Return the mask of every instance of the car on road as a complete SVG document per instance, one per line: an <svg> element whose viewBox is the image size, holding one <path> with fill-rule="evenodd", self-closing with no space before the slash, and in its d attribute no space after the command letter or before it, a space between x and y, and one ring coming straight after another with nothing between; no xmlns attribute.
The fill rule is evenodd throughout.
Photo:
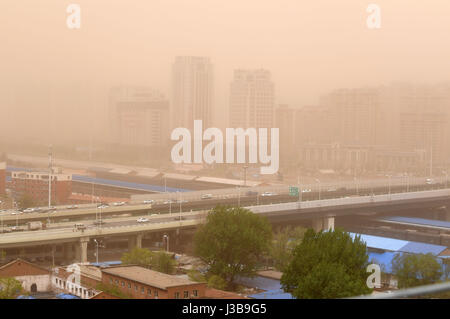
<svg viewBox="0 0 450 319"><path fill-rule="evenodd" d="M178 216L174 218L175 221L186 220L186 217L182 216Z"/></svg>
<svg viewBox="0 0 450 319"><path fill-rule="evenodd" d="M211 194L203 194L201 197L202 200L206 199L210 199L214 196Z"/></svg>
<svg viewBox="0 0 450 319"><path fill-rule="evenodd" d="M269 196L274 196L278 195L275 193L269 192L265 192L260 195L264 197Z"/></svg>
<svg viewBox="0 0 450 319"><path fill-rule="evenodd" d="M151 214L150 217L159 216L159 214Z"/></svg>
<svg viewBox="0 0 450 319"><path fill-rule="evenodd" d="M20 231L24 231L24 229L23 229L18 226L13 226L12 228L11 226L11 231L16 232Z"/></svg>
<svg viewBox="0 0 450 319"><path fill-rule="evenodd" d="M246 194L248 196L254 196L258 195L258 192L254 191L247 191Z"/></svg>
<svg viewBox="0 0 450 319"><path fill-rule="evenodd" d="M311 189L304 189L303 188L302 193L308 193L312 191Z"/></svg>
<svg viewBox="0 0 450 319"><path fill-rule="evenodd" d="M102 209L109 208L109 205L107 204L101 204L96 207Z"/></svg>
<svg viewBox="0 0 450 319"><path fill-rule="evenodd" d="M14 211L10 214L12 215L16 215L21 214L24 212L20 211Z"/></svg>
<svg viewBox="0 0 450 319"><path fill-rule="evenodd" d="M102 225L106 223L102 220L96 220L92 223L95 225Z"/></svg>
<svg viewBox="0 0 450 319"><path fill-rule="evenodd" d="M23 209L23 213L33 213L34 211L34 209L32 208L28 208L24 210Z"/></svg>
<svg viewBox="0 0 450 319"><path fill-rule="evenodd" d="M78 206L76 205L70 205L72 206L68 206L67 209L78 209Z"/></svg>
<svg viewBox="0 0 450 319"><path fill-rule="evenodd" d="M144 217L137 219L137 222L140 223L144 223L149 222L149 219L147 218L142 218Z"/></svg>
<svg viewBox="0 0 450 319"><path fill-rule="evenodd" d="M164 204L173 204L177 202L174 200L167 200L162 203Z"/></svg>
<svg viewBox="0 0 450 319"><path fill-rule="evenodd" d="M113 206L123 206L127 203L123 202L117 202L113 203Z"/></svg>
<svg viewBox="0 0 450 319"><path fill-rule="evenodd" d="M86 226L82 223L76 223L74 226L75 229L78 230L85 230L86 228Z"/></svg>
<svg viewBox="0 0 450 319"><path fill-rule="evenodd" d="M145 200L141 203L146 204L152 204L156 201L152 200Z"/></svg>
<svg viewBox="0 0 450 319"><path fill-rule="evenodd" d="M437 183L433 180L435 179L427 178L426 180L426 184L428 185L432 185Z"/></svg>

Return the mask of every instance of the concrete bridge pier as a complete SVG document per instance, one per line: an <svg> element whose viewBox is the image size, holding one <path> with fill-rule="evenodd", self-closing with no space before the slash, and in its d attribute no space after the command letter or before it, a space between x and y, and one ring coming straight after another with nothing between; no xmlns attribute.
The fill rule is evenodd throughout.
<svg viewBox="0 0 450 319"><path fill-rule="evenodd" d="M142 243L143 235L145 234L139 234L131 236L130 236L128 240L128 250L130 251L135 248L142 248Z"/></svg>
<svg viewBox="0 0 450 319"><path fill-rule="evenodd" d="M77 254L77 259L82 263L86 263L87 261L87 250L89 239L90 238L81 238L79 243L78 246L80 250L80 255L78 256Z"/></svg>
<svg viewBox="0 0 450 319"><path fill-rule="evenodd" d="M65 264L69 264L72 262L73 258L73 253L72 255L73 249L73 244L71 243L65 243L62 245L62 249L63 263Z"/></svg>
<svg viewBox="0 0 450 319"><path fill-rule="evenodd" d="M334 217L330 216L331 217L322 217L316 218L312 220L312 227L316 233L317 232L329 230L334 230Z"/></svg>

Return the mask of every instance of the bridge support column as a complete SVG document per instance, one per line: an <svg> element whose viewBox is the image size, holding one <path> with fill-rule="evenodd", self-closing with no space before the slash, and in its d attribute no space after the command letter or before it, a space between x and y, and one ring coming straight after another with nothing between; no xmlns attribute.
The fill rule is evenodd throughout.
<svg viewBox="0 0 450 319"><path fill-rule="evenodd" d="M334 230L334 217L320 217L312 220L312 227L316 233L317 232L328 230Z"/></svg>
<svg viewBox="0 0 450 319"><path fill-rule="evenodd" d="M445 211L444 216L445 217L444 220L450 222L450 209L447 208Z"/></svg>
<svg viewBox="0 0 450 319"><path fill-rule="evenodd" d="M128 240L128 247L129 251L133 250L135 248L142 248L142 242L143 234L139 234L131 236L130 236Z"/></svg>
<svg viewBox="0 0 450 319"><path fill-rule="evenodd" d="M71 243L66 243L62 245L62 251L63 259L63 263L67 263L68 264L72 262L72 250L73 244Z"/></svg>
<svg viewBox="0 0 450 319"><path fill-rule="evenodd" d="M79 255L76 256L77 260L82 263L86 263L87 261L87 248L89 240L89 238L81 238L78 246L79 248Z"/></svg>

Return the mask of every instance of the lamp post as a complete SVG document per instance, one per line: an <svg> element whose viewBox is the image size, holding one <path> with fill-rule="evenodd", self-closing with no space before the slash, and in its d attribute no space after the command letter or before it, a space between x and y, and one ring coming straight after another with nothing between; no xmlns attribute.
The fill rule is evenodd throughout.
<svg viewBox="0 0 450 319"><path fill-rule="evenodd" d="M238 186L238 209L240 206L240 186Z"/></svg>
<svg viewBox="0 0 450 319"><path fill-rule="evenodd" d="M99 252L99 244L97 240L95 239L93 239L96 245L96 262L98 266L99 258L98 254Z"/></svg>
<svg viewBox="0 0 450 319"><path fill-rule="evenodd" d="M169 236L165 234L164 233L163 237L166 241L166 251L169 252Z"/></svg>
<svg viewBox="0 0 450 319"><path fill-rule="evenodd" d="M315 179L319 186L319 202L321 199L321 181L320 180L316 178L317 179Z"/></svg>

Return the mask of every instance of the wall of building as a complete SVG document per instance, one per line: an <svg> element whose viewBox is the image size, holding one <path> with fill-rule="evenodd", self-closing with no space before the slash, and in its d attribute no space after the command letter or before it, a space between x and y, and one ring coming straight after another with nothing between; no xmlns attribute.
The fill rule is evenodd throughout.
<svg viewBox="0 0 450 319"><path fill-rule="evenodd" d="M2 162L0 164L0 195L4 195L6 192L6 163Z"/></svg>
<svg viewBox="0 0 450 319"><path fill-rule="evenodd" d="M21 276L17 276L14 278L21 282L23 287L27 292L31 292L32 290L32 285L36 284L37 292L48 292L52 290L51 283L51 277L48 273L47 275L37 275Z"/></svg>
<svg viewBox="0 0 450 319"><path fill-rule="evenodd" d="M187 285L176 287L172 287L165 290L145 284L122 278L121 277L103 273L102 278L103 284L111 286L112 285L118 287L120 291L134 299L176 299L176 293L178 293L180 299L184 299L184 292L187 291L189 295L188 298L192 299L204 297L205 295L206 284L202 283ZM193 290L197 290L197 296L194 296ZM157 296L155 296L155 292L157 292Z"/></svg>

